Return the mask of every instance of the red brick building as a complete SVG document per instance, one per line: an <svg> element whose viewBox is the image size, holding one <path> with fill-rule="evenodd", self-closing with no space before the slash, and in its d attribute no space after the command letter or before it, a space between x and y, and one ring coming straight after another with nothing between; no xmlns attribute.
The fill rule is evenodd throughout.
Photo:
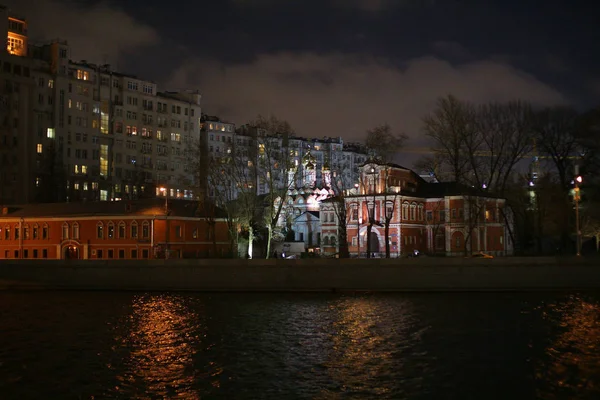
<svg viewBox="0 0 600 400"><path fill-rule="evenodd" d="M510 255L514 252L510 241L511 217L510 210L505 208L505 199L494 197L454 183L428 183L412 171L395 164L385 164L370 163L361 167L361 182L352 194L345 196L347 241L351 255L364 257L368 251L377 255L385 255L385 221L389 219L389 235L391 257L410 254L417 250L422 253L455 256L483 252L497 256ZM321 202L321 228L322 248L325 253L339 252L337 215L334 208L336 203L332 199ZM372 219L371 239L367 239L368 225Z"/></svg>
<svg viewBox="0 0 600 400"><path fill-rule="evenodd" d="M137 259L215 257L225 256L230 250L229 236L226 221L224 217L205 217L198 214L198 202L172 199L166 201L158 198L135 201L63 203L3 207L0 217L0 259Z"/></svg>

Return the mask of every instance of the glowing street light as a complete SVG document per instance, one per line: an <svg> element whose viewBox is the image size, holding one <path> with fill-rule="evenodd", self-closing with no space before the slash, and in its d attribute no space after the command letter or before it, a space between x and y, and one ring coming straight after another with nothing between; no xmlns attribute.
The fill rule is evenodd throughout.
<svg viewBox="0 0 600 400"><path fill-rule="evenodd" d="M579 184L581 184L583 180L581 175L577 175L574 181L575 185L574 192L576 227L576 256L581 256L581 236L579 216L579 211L580 191Z"/></svg>
<svg viewBox="0 0 600 400"><path fill-rule="evenodd" d="M165 197L165 206L164 204L165 212L165 228L166 226L165 235L165 259L169 259L169 232L168 209L168 191L166 187L160 187L159 190Z"/></svg>

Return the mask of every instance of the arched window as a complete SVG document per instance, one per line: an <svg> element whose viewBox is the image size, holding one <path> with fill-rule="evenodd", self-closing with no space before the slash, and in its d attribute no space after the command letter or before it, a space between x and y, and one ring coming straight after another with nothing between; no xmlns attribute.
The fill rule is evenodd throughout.
<svg viewBox="0 0 600 400"><path fill-rule="evenodd" d="M331 246L335 246L336 244L336 237L334 236L333 235L330 239L330 244Z"/></svg>
<svg viewBox="0 0 600 400"><path fill-rule="evenodd" d="M69 238L69 226L67 222L64 222L62 226L62 239L64 240Z"/></svg>
<svg viewBox="0 0 600 400"><path fill-rule="evenodd" d="M48 239L49 235L49 228L47 224L48 223L44 223L43 227L42 228L42 239Z"/></svg>
<svg viewBox="0 0 600 400"><path fill-rule="evenodd" d="M79 239L79 224L76 222L74 222L72 228L72 238L75 239Z"/></svg>
<svg viewBox="0 0 600 400"><path fill-rule="evenodd" d="M23 236L24 240L26 240L30 239L30 232L29 225L24 225L23 228Z"/></svg>
<svg viewBox="0 0 600 400"><path fill-rule="evenodd" d="M402 206L402 220L408 220L408 206L409 208L408 202L404 202Z"/></svg>
<svg viewBox="0 0 600 400"><path fill-rule="evenodd" d="M142 238L144 239L148 239L150 236L149 222L148 221L144 221L142 224Z"/></svg>
<svg viewBox="0 0 600 400"><path fill-rule="evenodd" d="M130 237L136 239L134 238L138 238L138 225L137 221L134 220L131 224L130 227Z"/></svg>
<svg viewBox="0 0 600 400"><path fill-rule="evenodd" d="M410 220L416 220L416 203L412 203L410 206Z"/></svg>
<svg viewBox="0 0 600 400"><path fill-rule="evenodd" d="M115 229L114 224L112 221L108 221L110 222L107 225L107 238L109 239L113 239L115 236Z"/></svg>
<svg viewBox="0 0 600 400"><path fill-rule="evenodd" d="M35 239L39 239L39 226L36 222L33 226L32 234L32 238Z"/></svg>
<svg viewBox="0 0 600 400"><path fill-rule="evenodd" d="M4 239L6 240L10 240L10 226L8 225L6 225L4 231Z"/></svg>
<svg viewBox="0 0 600 400"><path fill-rule="evenodd" d="M326 235L323 239L323 245L325 246L329 245L329 237L327 236Z"/></svg>
<svg viewBox="0 0 600 400"><path fill-rule="evenodd" d="M126 225L124 221L120 221L118 225L118 238L123 239L121 238L126 238Z"/></svg>
<svg viewBox="0 0 600 400"><path fill-rule="evenodd" d="M103 239L104 237L104 226L102 222L98 222L97 225L97 238L99 239Z"/></svg>
<svg viewBox="0 0 600 400"><path fill-rule="evenodd" d="M387 201L386 204L386 217L389 221L390 220L393 218L394 210L394 202L390 201Z"/></svg>
<svg viewBox="0 0 600 400"><path fill-rule="evenodd" d="M418 219L419 221L423 221L423 215L424 217L423 210L423 204L419 204L418 207Z"/></svg>

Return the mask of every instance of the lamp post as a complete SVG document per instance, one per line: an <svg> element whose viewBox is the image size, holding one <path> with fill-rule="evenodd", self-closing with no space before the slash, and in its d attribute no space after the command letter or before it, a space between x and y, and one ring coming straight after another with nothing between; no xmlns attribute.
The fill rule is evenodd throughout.
<svg viewBox="0 0 600 400"><path fill-rule="evenodd" d="M165 228L166 226L165 233L165 259L169 259L169 233L168 208L168 190L166 187L162 187L158 190L165 196L165 202L164 206L165 210Z"/></svg>
<svg viewBox="0 0 600 400"><path fill-rule="evenodd" d="M358 217L357 224L357 258L360 258L360 227L362 223L362 217Z"/></svg>
<svg viewBox="0 0 600 400"><path fill-rule="evenodd" d="M576 240L576 256L581 256L581 236L579 216L579 211L580 191L579 184L583 183L582 182L582 176L578 175L574 179L575 184L574 193L575 206L575 210ZM576 173L578 172L578 168L576 168Z"/></svg>
<svg viewBox="0 0 600 400"><path fill-rule="evenodd" d="M360 258L360 226L362 223L362 217L358 217L359 207L360 201L357 199L356 205L357 207L357 258ZM357 196L359 195L359 184L355 182L354 186L355 190L354 194Z"/></svg>
<svg viewBox="0 0 600 400"><path fill-rule="evenodd" d="M371 258L371 254L373 249L371 249L371 240L372 228L375 221L375 214L376 192L376 176L377 172L376 172L375 168L371 167L369 175L371 176L370 180L370 184L373 196L373 201L372 208L369 208L367 203L368 216L369 220L367 232L367 239L366 237L367 245L367 258Z"/></svg>

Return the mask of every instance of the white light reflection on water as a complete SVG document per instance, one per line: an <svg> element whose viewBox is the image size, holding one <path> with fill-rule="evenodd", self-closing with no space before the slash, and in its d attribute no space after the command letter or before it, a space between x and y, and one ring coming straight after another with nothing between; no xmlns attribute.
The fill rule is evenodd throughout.
<svg viewBox="0 0 600 400"><path fill-rule="evenodd" d="M376 395L382 398L393 398L401 393L398 389L398 378L404 374L404 363L412 361L404 358L403 350L414 347L415 342L419 341L424 329L420 329L413 313L413 304L408 300L392 305L396 310L393 315L389 313L391 305L375 297L344 297L329 307L334 316L333 329L330 335L330 340L333 345L326 364L328 374L338 386L339 392L335 394L325 390L316 398L321 399L339 398L343 395ZM419 375L408 384L412 386L420 386L422 382ZM412 364L410 368L421 369L423 365Z"/></svg>
<svg viewBox="0 0 600 400"><path fill-rule="evenodd" d="M123 389L129 394L136 392L146 398L154 398L159 395L164 398L181 397L188 399L200 398L193 388L195 384L194 359L200 340L199 334L202 330L200 317L185 304L184 299L178 296L149 294L134 297L131 314L125 320L126 329L115 339L124 347L129 350L129 356L123 363L125 367L119 379L122 383L123 388L116 388L117 393Z"/></svg>

